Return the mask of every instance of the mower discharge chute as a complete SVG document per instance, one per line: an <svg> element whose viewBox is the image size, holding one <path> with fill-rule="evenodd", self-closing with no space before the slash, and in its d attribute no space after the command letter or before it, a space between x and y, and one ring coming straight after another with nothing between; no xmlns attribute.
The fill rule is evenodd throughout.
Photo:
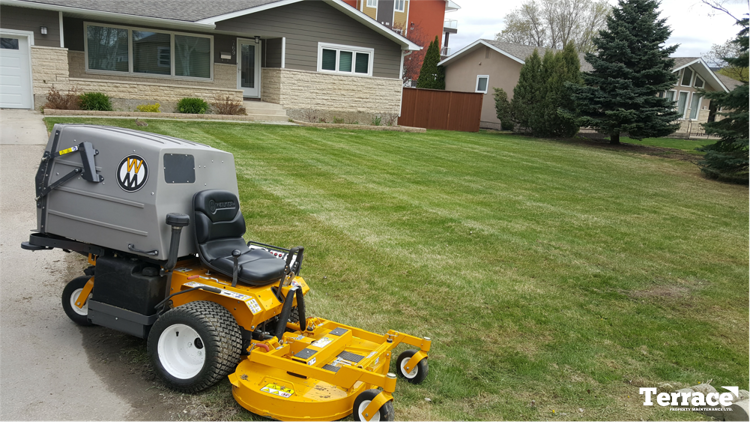
<svg viewBox="0 0 750 422"><path fill-rule="evenodd" d="M393 395L397 377L389 371L395 348L402 343L416 347L396 357L396 371L409 382L421 383L428 373L427 356L431 343L430 338L419 338L391 330L382 335L320 318L306 316L305 297L310 288L300 274L304 256L304 247L282 248L243 240L245 221L240 209L233 156L226 152L181 139L118 128L83 125L55 125L36 177L37 229L21 247L34 251L58 248L87 255L91 265L82 276L70 281L63 291L62 304L67 315L79 325L99 325L147 339L147 348L155 370L168 386L182 392L198 392L229 376L236 402L254 413L279 420L335 420L353 413L355 420L393 420Z"/></svg>

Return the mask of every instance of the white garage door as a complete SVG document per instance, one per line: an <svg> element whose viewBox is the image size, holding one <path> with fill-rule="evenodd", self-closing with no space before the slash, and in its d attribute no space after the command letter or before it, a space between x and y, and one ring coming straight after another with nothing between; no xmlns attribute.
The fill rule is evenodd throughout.
<svg viewBox="0 0 750 422"><path fill-rule="evenodd" d="M5 33L0 30L0 108L32 108L31 87L31 76L29 62L30 49L27 37Z"/></svg>

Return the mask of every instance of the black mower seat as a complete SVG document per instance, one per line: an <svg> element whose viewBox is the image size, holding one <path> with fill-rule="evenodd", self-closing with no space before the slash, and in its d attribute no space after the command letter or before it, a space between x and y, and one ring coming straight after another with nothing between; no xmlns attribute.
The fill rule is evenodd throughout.
<svg viewBox="0 0 750 422"><path fill-rule="evenodd" d="M246 230L245 221L239 207L239 201L233 193L221 190L204 190L194 195L193 203L196 241L201 262L213 270L230 277L233 275L234 261L232 255L233 250L239 250L242 255L238 259L240 268L238 281L252 286L262 286L279 281L284 275L285 262L264 250L250 250L242 236Z"/></svg>

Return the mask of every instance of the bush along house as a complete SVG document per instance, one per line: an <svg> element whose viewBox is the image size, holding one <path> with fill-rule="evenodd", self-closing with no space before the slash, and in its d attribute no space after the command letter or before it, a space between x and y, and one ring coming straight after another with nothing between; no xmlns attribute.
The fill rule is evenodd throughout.
<svg viewBox="0 0 750 422"><path fill-rule="evenodd" d="M191 0L155 0L151 2L84 2L77 0L0 0L0 57L6 65L0 67L0 107L38 109L46 103L46 97L52 87L62 92L100 92L109 96L116 110L133 111L137 105L159 102L163 111L173 111L178 100L193 96L210 102L218 96L228 96L234 101L256 100L281 105L290 119L329 120L335 118L350 122L368 123L377 117L386 122L395 122L400 112L402 89L401 76L404 55L421 48L340 0L241 0L210 2Z"/></svg>

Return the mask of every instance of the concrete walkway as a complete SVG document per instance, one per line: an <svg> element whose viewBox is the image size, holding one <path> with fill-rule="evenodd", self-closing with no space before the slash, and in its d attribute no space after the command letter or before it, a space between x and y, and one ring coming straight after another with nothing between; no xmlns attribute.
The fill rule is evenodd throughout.
<svg viewBox="0 0 750 422"><path fill-rule="evenodd" d="M84 343L84 332L66 317L61 307L60 296L66 281L80 275L81 262L73 254L66 254L60 250L35 252L21 250L20 243L28 240L29 231L36 228L36 209L34 197L34 177L48 137L41 114L26 110L0 110L0 267L0 282L3 287L0 291L0 420L122 420L133 416L131 403L110 390L110 385L91 366Z"/></svg>

